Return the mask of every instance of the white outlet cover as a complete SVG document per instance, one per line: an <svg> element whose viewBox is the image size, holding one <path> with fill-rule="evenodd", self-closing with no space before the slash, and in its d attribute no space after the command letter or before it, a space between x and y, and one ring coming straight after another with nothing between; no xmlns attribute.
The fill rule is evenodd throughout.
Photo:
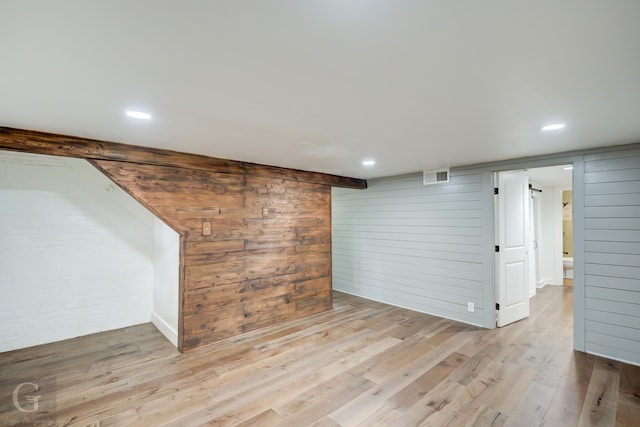
<svg viewBox="0 0 640 427"><path fill-rule="evenodd" d="M467 307L468 311L470 312L474 312L475 306L474 308L474 303L472 302L468 302Z"/></svg>

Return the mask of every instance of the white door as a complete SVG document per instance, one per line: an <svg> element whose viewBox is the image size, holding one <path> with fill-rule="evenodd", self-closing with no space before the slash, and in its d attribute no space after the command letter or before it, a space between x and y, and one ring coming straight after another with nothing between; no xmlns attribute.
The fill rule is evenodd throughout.
<svg viewBox="0 0 640 427"><path fill-rule="evenodd" d="M529 316L529 256L528 252L529 246L528 232L529 228L529 200L528 177L519 175L500 172L498 176L498 240L499 250L497 254L497 302L499 306L497 320L497 326L501 327Z"/></svg>

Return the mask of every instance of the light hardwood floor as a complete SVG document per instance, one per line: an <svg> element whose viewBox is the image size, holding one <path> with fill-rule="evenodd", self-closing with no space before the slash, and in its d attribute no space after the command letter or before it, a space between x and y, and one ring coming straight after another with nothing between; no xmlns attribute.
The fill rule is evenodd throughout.
<svg viewBox="0 0 640 427"><path fill-rule="evenodd" d="M572 287L545 287L532 300L532 317L504 328L487 330L335 292L333 311L267 329L181 355L150 324L142 325L51 344L0 354L0 427L35 415L18 411L12 401L16 384L39 381L41 388L40 420L55 420L58 425L105 426L139 425L320 426L503 426L640 426L640 368L572 351Z"/></svg>

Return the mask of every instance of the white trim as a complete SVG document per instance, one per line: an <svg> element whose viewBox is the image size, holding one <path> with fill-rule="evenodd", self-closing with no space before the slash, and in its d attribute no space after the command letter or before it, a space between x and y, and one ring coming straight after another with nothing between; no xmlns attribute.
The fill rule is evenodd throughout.
<svg viewBox="0 0 640 427"><path fill-rule="evenodd" d="M420 310L395 303L390 303L382 300L360 295L355 293L346 291L341 289L333 289L337 292L339 292L380 303L390 306L396 307L412 311L429 315L436 317L453 321L477 327L484 328L483 324L480 324L442 315L443 314L435 314L431 312ZM486 310L485 307L481 309Z"/></svg>
<svg viewBox="0 0 640 427"><path fill-rule="evenodd" d="M177 347L178 343L178 339L177 332L166 322L162 319L153 311L151 314L151 321L156 328L175 346Z"/></svg>
<svg viewBox="0 0 640 427"><path fill-rule="evenodd" d="M544 288L547 285L556 285L556 284L552 278L542 278L542 279L538 281L536 286L537 286L538 289Z"/></svg>

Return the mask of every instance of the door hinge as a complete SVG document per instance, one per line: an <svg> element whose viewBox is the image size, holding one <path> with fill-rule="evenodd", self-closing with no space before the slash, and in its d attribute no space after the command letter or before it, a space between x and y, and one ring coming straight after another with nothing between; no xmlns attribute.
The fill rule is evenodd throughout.
<svg viewBox="0 0 640 427"><path fill-rule="evenodd" d="M500 252L500 248L499 245L495 245L495 252Z"/></svg>
<svg viewBox="0 0 640 427"><path fill-rule="evenodd" d="M498 188L494 188L494 195L498 195L499 194L499 190Z"/></svg>
<svg viewBox="0 0 640 427"><path fill-rule="evenodd" d="M500 305L501 304L497 303L495 305L496 310L500 310Z"/></svg>

